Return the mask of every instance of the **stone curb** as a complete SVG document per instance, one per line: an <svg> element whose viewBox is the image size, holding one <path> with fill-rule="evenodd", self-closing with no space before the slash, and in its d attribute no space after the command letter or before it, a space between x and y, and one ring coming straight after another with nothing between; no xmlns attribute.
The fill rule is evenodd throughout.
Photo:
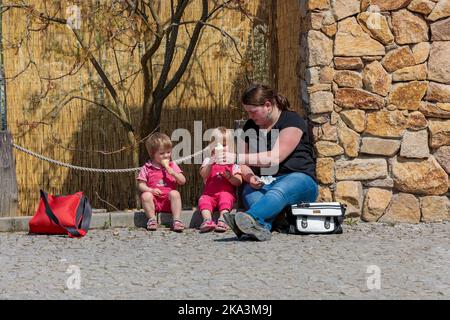
<svg viewBox="0 0 450 320"><path fill-rule="evenodd" d="M146 228L147 219L143 211L130 212L118 211L116 212L107 212L93 213L90 225L90 229L128 228ZM29 232L29 220L33 217L29 216L24 216L20 217L0 217L0 232ZM183 210L181 214L181 220L186 227L187 228L198 228L202 221L201 213L197 210ZM158 223L164 226L170 227L172 223L172 214L168 213L162 213L158 215ZM212 215L216 219L219 217L217 212ZM235 212L236 210L231 211Z"/></svg>

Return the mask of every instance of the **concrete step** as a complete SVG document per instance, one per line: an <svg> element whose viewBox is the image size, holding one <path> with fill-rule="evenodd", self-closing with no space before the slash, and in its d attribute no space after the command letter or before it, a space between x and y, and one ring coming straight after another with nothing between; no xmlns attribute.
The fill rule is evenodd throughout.
<svg viewBox="0 0 450 320"><path fill-rule="evenodd" d="M90 229L126 228L145 228L148 220L143 211L121 211L113 212L93 211L91 222ZM23 216L21 217L4 217L0 218L0 232L29 232L29 220L33 217L29 216ZM198 228L202 222L201 212L197 210L183 210L181 214L181 220L186 228ZM164 226L170 227L172 223L172 213L160 213L158 216L158 223ZM220 213L216 212L212 215L214 219L218 219ZM236 212L236 210L232 210L232 214Z"/></svg>

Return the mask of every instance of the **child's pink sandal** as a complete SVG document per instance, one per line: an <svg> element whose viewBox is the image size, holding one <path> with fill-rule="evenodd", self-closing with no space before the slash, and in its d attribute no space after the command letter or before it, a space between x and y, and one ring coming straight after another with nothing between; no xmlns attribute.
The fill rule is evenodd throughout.
<svg viewBox="0 0 450 320"><path fill-rule="evenodd" d="M152 231L156 231L158 228L159 227L157 222L156 219L149 219L147 223L147 230Z"/></svg>
<svg viewBox="0 0 450 320"><path fill-rule="evenodd" d="M182 232L184 229L185 228L183 224L180 220L174 220L173 222L172 229L173 231L178 232Z"/></svg>
<svg viewBox="0 0 450 320"><path fill-rule="evenodd" d="M221 219L219 219L216 227L215 228L215 232L226 232L229 228L225 221Z"/></svg>
<svg viewBox="0 0 450 320"><path fill-rule="evenodd" d="M200 226L200 233L204 233L209 232L213 230L215 230L216 226L215 222L211 219L206 219L208 220L204 220L202 224Z"/></svg>

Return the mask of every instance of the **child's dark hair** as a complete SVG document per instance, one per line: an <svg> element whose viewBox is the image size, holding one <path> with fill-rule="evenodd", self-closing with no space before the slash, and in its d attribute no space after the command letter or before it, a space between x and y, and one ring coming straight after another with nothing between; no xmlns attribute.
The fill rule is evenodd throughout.
<svg viewBox="0 0 450 320"><path fill-rule="evenodd" d="M157 132L153 134L146 140L146 147L148 152L151 158L160 148L168 149L166 148L172 148L172 142L170 138L170 137L163 133Z"/></svg>
<svg viewBox="0 0 450 320"><path fill-rule="evenodd" d="M249 105L258 106L264 105L266 101L270 101L273 104L277 105L278 108L283 111L286 110L290 110L290 104L287 98L279 93L274 89L266 85L258 83L253 83L248 86L242 95L241 99L241 103L245 105Z"/></svg>

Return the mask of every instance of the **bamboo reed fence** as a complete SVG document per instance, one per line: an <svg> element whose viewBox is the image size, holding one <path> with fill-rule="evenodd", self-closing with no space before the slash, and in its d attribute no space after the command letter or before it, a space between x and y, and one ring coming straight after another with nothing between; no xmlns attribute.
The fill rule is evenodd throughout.
<svg viewBox="0 0 450 320"><path fill-rule="evenodd" d="M38 74L45 77L56 77L69 71L80 52L69 29L64 26L52 26L45 32L30 34L29 50L7 48L4 52L5 73L7 78L6 91L8 110L8 127L12 134L15 143L50 158L80 166L99 168L128 168L133 166L129 150L114 152L128 145L125 131L117 120L96 106L80 100L73 100L54 118L47 115L53 108L70 95L76 94L95 101L108 102L109 96L105 89L98 85L100 79L88 62L74 75L57 80L40 82ZM179 84L165 102L160 129L169 135L177 128L184 128L193 133L194 121L202 121L203 130L223 125L233 128L234 120L246 117L239 103L240 93L250 80L273 84L273 52L272 44L273 10L277 10L279 20L281 15L287 15L292 19L296 19L286 2L298 7L297 1L276 1L276 7L271 1L253 0L247 2L248 9L255 18L251 21L238 13L223 11L212 23L236 38L245 61L240 61L234 48L225 42L219 31L206 27L191 63ZM95 208L118 209L132 209L136 207L135 194L135 174L103 174L74 171L41 161L20 152L15 151L19 198L18 215L32 215L38 202L40 188L55 194L67 194L81 190L85 192ZM284 22L277 25L278 51L278 85L299 111L298 86L293 70L296 63L295 46L297 34L288 35L279 28L292 29L290 23ZM180 188L184 207L196 206L202 187L197 165L181 165L189 182ZM20 10L13 10L2 16L3 38L5 44L15 42L24 36L26 20ZM129 77L125 84L132 87L127 101L133 122L137 129L141 116L140 109L143 93L142 77ZM133 57L119 52L117 58L124 78L132 75L139 67L139 55L141 48L137 48L137 53ZM115 58L105 44L97 53L96 57L107 72L118 82ZM47 7L51 5L54 11L64 12L70 1L47 1ZM186 19L199 16L200 7L194 2L188 9ZM184 40L179 49L180 55L189 36L188 29L180 31ZM169 14L168 1L161 1L160 14ZM42 8L42 1L32 0L37 9ZM96 1L91 1L88 6L95 6ZM89 21L83 20L82 25L89 25ZM31 57L33 63L26 69ZM160 54L157 62L163 60ZM93 9L85 6L83 10ZM18 77L10 79L20 73Z"/></svg>

